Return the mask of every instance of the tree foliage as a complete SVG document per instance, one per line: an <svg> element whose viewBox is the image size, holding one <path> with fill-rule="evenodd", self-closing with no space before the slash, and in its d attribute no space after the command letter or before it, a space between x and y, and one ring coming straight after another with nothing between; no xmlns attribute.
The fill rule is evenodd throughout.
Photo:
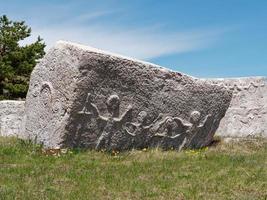
<svg viewBox="0 0 267 200"><path fill-rule="evenodd" d="M14 99L25 98L27 93L30 76L31 73L38 60L42 58L45 53L44 49L45 45L43 41L39 36L34 43L32 43L24 46L20 45L20 42L31 35L31 29L26 25L24 21L19 22L10 20L4 15L0 17L0 99Z"/></svg>

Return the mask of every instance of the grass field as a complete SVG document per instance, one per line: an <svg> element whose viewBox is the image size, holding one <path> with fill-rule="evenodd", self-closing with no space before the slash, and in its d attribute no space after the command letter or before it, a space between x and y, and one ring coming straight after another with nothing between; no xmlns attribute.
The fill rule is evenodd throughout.
<svg viewBox="0 0 267 200"><path fill-rule="evenodd" d="M222 142L215 146L196 151L188 151L178 152L172 151L164 152L158 149L109 154L101 152L72 150L59 152L45 152L38 146L13 138L0 138L0 199L76 199L200 199L267 199L267 140L244 141L227 143Z"/></svg>

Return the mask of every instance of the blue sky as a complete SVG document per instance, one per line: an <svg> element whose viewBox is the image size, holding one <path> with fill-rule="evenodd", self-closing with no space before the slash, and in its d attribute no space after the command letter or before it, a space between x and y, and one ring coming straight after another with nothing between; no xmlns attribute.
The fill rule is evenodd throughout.
<svg viewBox="0 0 267 200"><path fill-rule="evenodd" d="M13 20L25 20L28 25L32 27L33 36L24 43L33 41L39 35L43 37L49 49L58 40L66 40L80 43L158 64L168 68L198 77L229 77L252 76L267 76L267 0L261 0L145 0L134 0L130 1L122 0L48 0L44 1L38 0L0 0L0 15L5 14Z"/></svg>

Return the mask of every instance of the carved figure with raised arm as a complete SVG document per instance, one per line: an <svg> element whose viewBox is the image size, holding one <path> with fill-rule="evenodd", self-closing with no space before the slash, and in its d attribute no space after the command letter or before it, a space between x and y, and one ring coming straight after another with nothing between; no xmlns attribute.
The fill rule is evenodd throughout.
<svg viewBox="0 0 267 200"><path fill-rule="evenodd" d="M106 149L110 148L111 136L122 128L122 124L125 123L126 120L132 109L131 105L128 106L126 111L120 116L119 115L120 100L118 96L119 95L112 95L107 99L106 104L109 114L109 116L107 117L101 115L98 108L95 104L91 103L93 109L92 110L98 119L105 123L104 129L103 130L101 134L96 143L96 147L94 147L98 150L104 148L102 149Z"/></svg>
<svg viewBox="0 0 267 200"><path fill-rule="evenodd" d="M153 120L150 124L147 125L147 121L148 115L146 111L142 111L138 113L136 122L128 122L126 123L124 128L125 132L133 137L132 140L132 145L136 148L144 148L148 146L148 144L150 137L151 128L162 118L162 114L159 114L157 118Z"/></svg>
<svg viewBox="0 0 267 200"><path fill-rule="evenodd" d="M152 122L148 125L146 125L147 117L147 113L146 111L142 111L138 114L137 118L137 122L128 122L127 121L126 126L128 125L128 126L130 125L134 127L134 131L132 132L125 128L125 130L129 135L134 136L135 136L142 133L144 131L146 131L150 129L158 120L162 118L162 114L159 114L157 118Z"/></svg>
<svg viewBox="0 0 267 200"><path fill-rule="evenodd" d="M184 131L181 131L185 129L187 130L190 126L190 124L182 119L177 117L173 117L167 116L164 120L160 122L159 126L159 130L164 124L165 126L165 128L162 133L156 133L155 136L166 137L174 139L175 138L179 137Z"/></svg>
<svg viewBox="0 0 267 200"><path fill-rule="evenodd" d="M209 114L205 117L203 121L202 122L200 117L201 115L199 111L193 111L192 113L191 111L189 122L190 120L190 125L187 132L188 132L189 138L189 139L186 145L188 147L194 146L194 142L195 138L197 135L201 135L200 132L206 130L206 126L209 124L211 117L211 115Z"/></svg>

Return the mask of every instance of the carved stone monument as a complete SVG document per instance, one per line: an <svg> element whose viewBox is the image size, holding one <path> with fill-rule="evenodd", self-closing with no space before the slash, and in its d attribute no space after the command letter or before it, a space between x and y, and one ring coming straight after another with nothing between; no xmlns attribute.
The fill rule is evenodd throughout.
<svg viewBox="0 0 267 200"><path fill-rule="evenodd" d="M219 128L216 132L216 134L222 137L231 138L258 137L263 137L267 138L267 81L266 77L245 77L243 78L233 78L215 79L209 80L211 83L224 86L233 91L233 96L229 107L224 118L221 121Z"/></svg>
<svg viewBox="0 0 267 200"><path fill-rule="evenodd" d="M224 87L211 84L201 80L148 63L101 51L93 48L66 42L58 42L56 46L49 51L45 57L35 68L31 77L29 90L26 101L26 118L25 133L27 137L41 143L50 148L59 147L76 147L100 150L125 150L134 148L159 147L166 149L198 148L209 144L212 140L214 134L231 101L232 92Z"/></svg>

